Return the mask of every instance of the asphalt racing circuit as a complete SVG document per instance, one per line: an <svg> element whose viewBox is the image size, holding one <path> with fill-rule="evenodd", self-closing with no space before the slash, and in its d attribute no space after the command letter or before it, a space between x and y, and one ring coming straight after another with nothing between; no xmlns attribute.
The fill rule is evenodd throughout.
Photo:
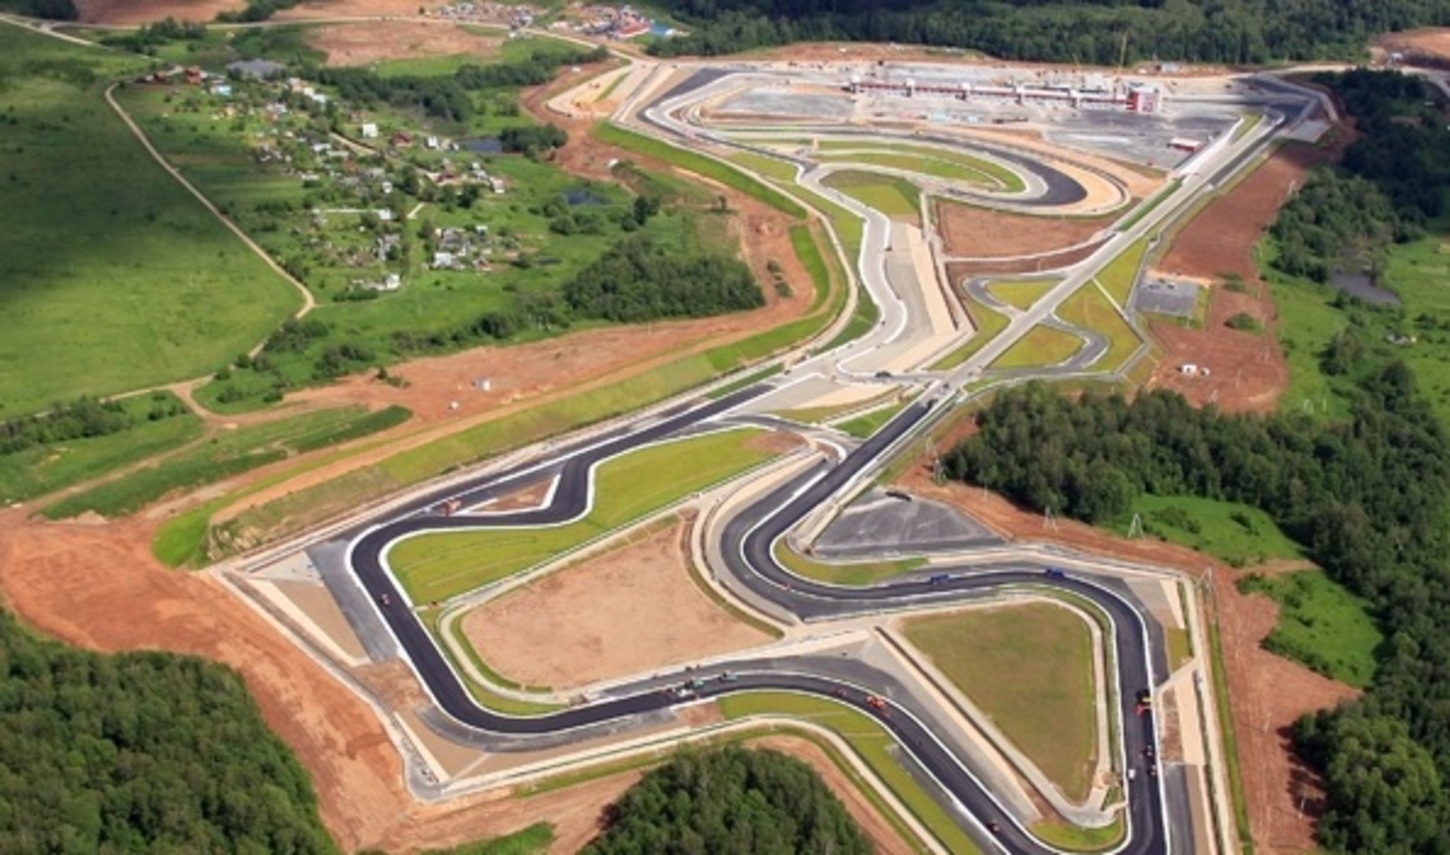
<svg viewBox="0 0 1450 855"><path fill-rule="evenodd" d="M872 394L894 388L915 396L879 430L859 444L842 440L840 455L821 455L783 482L759 487L708 530L719 561L708 569L762 609L790 621L823 626L868 615L920 611L1013 594L1068 597L1097 609L1111 629L1107 696L1117 737L1103 747L1122 776L1124 832L1114 853L1192 852L1200 848L1187 820L1188 786L1157 754L1160 723L1152 707L1139 704L1144 692L1153 697L1169 672L1163 629L1128 585L1112 572L1045 560L1040 553L999 549L989 561L936 561L929 568L866 587L833 586L796 576L776 559L777 546L810 519L864 489L881 467L896 456L918 451L922 432L981 389L1027 376L1079 376L1098 371L1106 348L1100 334L1082 329L1083 349L1064 362L1027 371L993 371L992 363L1039 324L1068 329L1056 310L1133 243L1155 234L1198 199L1249 167L1274 137L1300 128L1320 102L1298 89L1269 82L1203 100L1229 117L1212 141L1174 167L1163 197L1136 213L1111 176L1000 142L968 141L944 131L906 130L823 119L810 125L761 115L754 101L748 118L714 123L710 107L765 87L840 90L844 74L830 70L721 64L635 69L612 120L657 139L722 159L737 152L792 166L796 185L849 211L864 223L853 275L879 310L879 322L861 337L829 351L806 350L785 359L790 370L709 402L696 395L639 415L593 437L554 444L501 471L468 477L409 499L330 538L345 545L346 565L437 707L442 729L500 752L553 748L603 733L622 733L701 699L760 689L804 693L847 704L879 722L899 743L902 762L984 852L1054 853L1005 802L946 717L885 670L866 663L807 653L792 657L743 656L680 673L639 675L558 712L532 716L503 715L479 705L469 690L388 566L389 551L401 540L438 532L559 525L589 511L595 468L606 460L662 441L739 424L843 386L860 386ZM917 176L936 193L1010 211L1100 208L1123 213L1090 256L1056 272L1061 279L974 354L949 369L931 370L932 361L975 334L950 303L955 289L924 280L932 266L892 262L904 237L918 239L880 211L829 186L826 179L841 166L790 150L803 136L818 141L890 141L966 151L1019 177L1020 189L956 185L947 177ZM471 510L488 500L544 478L556 479L544 508L488 514ZM864 103L891 106L890 95Z"/></svg>

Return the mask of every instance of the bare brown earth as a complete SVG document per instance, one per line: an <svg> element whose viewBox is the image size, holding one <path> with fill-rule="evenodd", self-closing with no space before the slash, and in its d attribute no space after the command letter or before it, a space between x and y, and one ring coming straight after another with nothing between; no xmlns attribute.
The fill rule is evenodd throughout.
<svg viewBox="0 0 1450 855"><path fill-rule="evenodd" d="M1379 39L1376 46L1386 51L1403 53L1408 63L1442 68L1450 67L1450 28L1426 28L1416 30L1387 34Z"/></svg>
<svg viewBox="0 0 1450 855"><path fill-rule="evenodd" d="M219 12L239 10L245 5L244 0L77 0L76 4L80 22L85 23L126 26L143 24L162 20L170 16L179 21L206 22L214 19Z"/></svg>
<svg viewBox="0 0 1450 855"><path fill-rule="evenodd" d="M520 683L563 690L633 674L658 670L767 643L771 636L737 620L710 601L696 586L686 571L688 525L683 522L654 531L621 547L569 567L469 612L463 619L463 633L493 670Z"/></svg>
<svg viewBox="0 0 1450 855"><path fill-rule="evenodd" d="M1166 256L1154 266L1161 272L1198 279L1212 286L1208 316L1202 329L1186 329L1167 322L1154 322L1151 332L1166 351L1150 385L1177 390L1195 404L1213 402L1227 410L1271 411L1289 381L1288 368L1274 334L1279 320L1267 288L1259 278L1252 250L1294 186L1301 182L1310 167L1329 159L1329 150L1288 143L1226 195L1215 200L1179 233ZM1262 321L1265 330L1260 334L1229 329L1224 321L1241 311ZM1248 293L1235 293L1222 286L1224 274L1238 274L1248 286ZM1179 368L1186 362L1210 368L1210 377L1183 375Z"/></svg>
<svg viewBox="0 0 1450 855"><path fill-rule="evenodd" d="M287 638L208 575L176 573L161 568L148 552L153 525L133 520L97 525L28 522L18 511L0 512L0 589L8 606L32 625L71 644L102 651L154 649L199 655L238 669L271 728L288 743L311 774L326 826L345 850L377 846L393 850L444 845L517 830L544 816L561 824L561 831L590 826L603 805L631 782L627 779L604 782L523 802L492 802L489 797L476 797L444 807L415 804L402 785L400 759L368 704L334 679Z"/></svg>
<svg viewBox="0 0 1450 855"><path fill-rule="evenodd" d="M402 785L401 761L370 707L357 695L340 684L269 623L207 575L175 573L160 567L148 553L153 526L134 520L94 525L39 523L11 510L0 512L0 590L6 605L32 625L71 644L103 652L150 649L200 655L238 669L271 728L294 750L313 778L324 823L346 852L374 846L399 853L446 846L513 832L542 819L556 825L556 839L549 852L574 853L598 832L602 810L641 776L633 771L542 795L514 799L496 792L466 797L441 806L415 803ZM803 740L771 736L761 744L803 758L820 772L884 852L906 851L892 830L818 750ZM421 698L408 675L382 674L368 684L385 689L388 702L411 705Z"/></svg>
<svg viewBox="0 0 1450 855"><path fill-rule="evenodd" d="M981 207L942 200L936 203L936 218L948 255L972 258L996 258L1046 253L1075 246L1086 241L1111 223L1115 217L1081 218L1035 216L995 211Z"/></svg>
<svg viewBox="0 0 1450 855"><path fill-rule="evenodd" d="M496 54L503 38L476 35L456 26L399 21L321 25L307 32L308 44L327 54L326 65L333 66L364 65L382 60L406 58L468 54L483 62Z"/></svg>
<svg viewBox="0 0 1450 855"><path fill-rule="evenodd" d="M1196 578L1211 578L1211 617L1217 620L1229 687L1230 702L1253 838L1259 851L1270 853L1299 853L1316 851L1312 836L1312 821L1322 807L1322 790L1316 777L1291 754L1290 727L1305 713L1333 705L1356 694L1352 688L1323 677L1295 663L1264 651L1260 645L1277 621L1277 605L1265 596L1240 594L1234 584L1246 570L1234 570L1201 553L1164 542L1149 540L1126 540L1074 521L1057 520L1055 529L1046 527L1041 516L1018 508L996 494L957 483L938 485L932 481L929 465L924 462L908 471L899 482L913 493L955 505L1010 539L1051 541L1081 550L1178 569Z"/></svg>

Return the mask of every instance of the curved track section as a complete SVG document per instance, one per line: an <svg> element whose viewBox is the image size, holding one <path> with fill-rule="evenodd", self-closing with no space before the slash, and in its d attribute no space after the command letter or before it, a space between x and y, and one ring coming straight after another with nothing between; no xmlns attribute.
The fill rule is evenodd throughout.
<svg viewBox="0 0 1450 855"><path fill-rule="evenodd" d="M1155 684L1151 630L1127 595L1105 580L1048 575L1028 564L981 567L901 581L863 588L837 587L801 580L774 561L773 544L812 509L865 472L933 412L934 399L908 406L884 428L835 465L819 464L803 486L788 484L757 500L726 523L727 570L754 592L808 621L983 598L1013 587L1046 585L1095 603L1112 622L1123 749L1132 758L1156 743L1152 716L1137 716L1133 702L1139 691ZM467 505L484 500L525 481L557 473L560 481L550 508L487 517L434 515L426 510L439 496L422 499L360 534L347 550L350 566L375 603L436 705L457 724L489 734L510 737L514 751L553 742L572 733L659 713L683 701L680 693L644 686L592 703L537 717L513 717L477 705L411 608L386 566L387 550L400 539L425 533L564 522L587 511L592 468L605 459L694 429L769 390L758 385L709 404L673 412L637 430L567 449L545 462L478 479L447 492ZM717 669L697 680L689 699L764 689L802 692L839 700L876 719L940 788L948 803L960 806L959 820L977 839L1012 853L1053 852L1021 827L933 727L908 707L894 701L879 709L866 703L866 690L804 659L785 667L755 667L744 661L731 673ZM1128 834L1118 851L1154 855L1168 851L1163 794L1158 776L1140 775L1128 781Z"/></svg>

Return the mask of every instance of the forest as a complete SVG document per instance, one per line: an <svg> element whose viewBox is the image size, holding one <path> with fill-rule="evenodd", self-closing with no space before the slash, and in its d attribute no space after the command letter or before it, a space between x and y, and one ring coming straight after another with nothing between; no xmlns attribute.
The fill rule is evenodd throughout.
<svg viewBox="0 0 1450 855"><path fill-rule="evenodd" d="M199 659L152 652L105 655L74 649L37 637L0 610L0 851L14 855L99 852L332 853L337 850L320 822L311 782L285 744L269 731L242 680L231 670Z"/></svg>
<svg viewBox="0 0 1450 855"><path fill-rule="evenodd" d="M659 55L722 54L797 41L840 40L907 43L975 50L1005 59L1116 65L1147 60L1173 60L1236 64L1289 60L1360 57L1369 38L1384 32L1450 22L1450 0L1376 0L1367 3L1338 0L976 0L662 0L658 3L688 24L689 35L657 42L650 49Z"/></svg>
<svg viewBox="0 0 1450 855"><path fill-rule="evenodd" d="M581 855L690 855L831 853L835 855L866 855L872 847L838 799L807 764L777 752L729 747L707 752L684 751L629 789L609 811L606 830L581 851Z"/></svg>
<svg viewBox="0 0 1450 855"><path fill-rule="evenodd" d="M699 317L764 306L764 298L748 267L738 260L716 254L684 254L640 234L626 237L563 286L564 301L580 316L627 323L670 317Z"/></svg>
<svg viewBox="0 0 1450 855"><path fill-rule="evenodd" d="M1417 77L1393 71L1361 70L1338 74L1317 74L1313 81L1333 91L1355 122L1356 135L1337 166L1316 168L1299 191L1285 204L1271 230L1279 249L1273 265L1286 273L1325 282L1337 271L1380 273L1389 245L1419 238L1428 224L1446 212L1446 194L1450 187L1450 135L1445 134L1446 111L1436 103L1430 86Z"/></svg>
<svg viewBox="0 0 1450 855"><path fill-rule="evenodd" d="M1075 401L1039 383L1001 392L977 417L978 432L949 453L944 463L950 476L997 490L1030 508L1099 522L1122 512L1137 494L1190 495L1248 503L1268 513L1333 578L1369 600L1389 642L1380 652L1375 680L1363 699L1304 719L1297 731L1297 747L1325 778L1328 806L1318 828L1323 846L1334 852L1416 853L1450 852L1450 795L1443 786L1450 769L1450 643L1441 628L1450 622L1450 565L1445 522L1450 500L1450 444L1403 363L1366 358L1336 368L1351 404L1348 419L1327 423L1303 414L1227 415L1211 407L1195 409L1172 391L1143 392L1130 401L1120 396L1085 395Z"/></svg>
<svg viewBox="0 0 1450 855"><path fill-rule="evenodd" d="M0 11L52 20L73 21L79 19L79 12L72 0L0 0Z"/></svg>

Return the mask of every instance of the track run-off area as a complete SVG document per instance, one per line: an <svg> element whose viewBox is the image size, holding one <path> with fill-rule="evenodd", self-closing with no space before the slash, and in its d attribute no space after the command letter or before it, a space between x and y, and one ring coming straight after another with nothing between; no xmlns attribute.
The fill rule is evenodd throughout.
<svg viewBox="0 0 1450 855"><path fill-rule="evenodd" d="M1091 382L1122 380L1151 348L1128 303L1144 252L1201 200L1252 169L1277 138L1305 131L1324 104L1316 94L1261 75L1225 92L1177 94L1177 103L1223 117L1200 147L1153 172L1160 190L1146 194L1066 141L1053 150L999 133L958 133L992 126L992 109L1032 103L1034 91L1022 86L970 122L953 113L986 96L924 93L898 79L856 92L867 69L778 63L647 63L631 59L617 74L605 120L618 135L708 158L753 186L781 195L822 221L849 281L850 298L840 318L814 342L708 389L465 473L228 568L257 573L296 553L327 569L327 585L371 660L403 659L436 709L420 720L440 739L494 753L552 752L541 778L657 746L639 734L691 737L679 715L720 697L759 692L794 692L855 709L896 739L895 757L970 843L983 851L1026 853L1069 851L1034 828L1046 811L1023 793L1016 772L969 730L942 696L874 656L858 655L875 622L999 601L1053 599L1090 614L1100 629L1105 678L1097 699L1111 735L1099 749L1118 781L1095 805L1049 805L1074 825L1100 833L1093 851L1138 853L1236 850L1217 727L1203 715L1207 761L1202 784L1159 750L1167 713L1155 701L1176 669L1163 621L1132 580L1174 580L1173 570L1106 563L1020 544L897 544L852 559L923 560L881 582L853 587L804 578L781 560L782 550L803 554L894 461L923 454L927 436L976 397L1032 377ZM795 629L786 642L677 669L623 677L569 699L527 707L527 692L491 678L446 629L455 617L563 565L566 555L434 602L415 602L391 563L401 543L416 551L436 536L556 528L587 517L595 506L599 466L643 449L742 426L794 432L806 442L794 452L650 511L652 517L687 506L696 510L696 567L719 596L768 624ZM1047 218L1102 218L1106 225L1082 244L1077 259L1034 271L1042 285L1016 304L997 299L984 281L949 275L946 250L932 223L937 201ZM444 778L415 745L408 773L414 790L435 799L527 775ZM814 408L887 412L865 438L793 421L784 414ZM1050 109L1089 122L1095 114L1128 136L1151 131L1119 128L1119 111L1074 104ZM490 510L490 502L547 483L542 502L524 510ZM1205 668L1178 689L1214 709ZM552 108L578 117L583 96L574 90L555 97ZM927 828L921 846L939 852L955 848Z"/></svg>

